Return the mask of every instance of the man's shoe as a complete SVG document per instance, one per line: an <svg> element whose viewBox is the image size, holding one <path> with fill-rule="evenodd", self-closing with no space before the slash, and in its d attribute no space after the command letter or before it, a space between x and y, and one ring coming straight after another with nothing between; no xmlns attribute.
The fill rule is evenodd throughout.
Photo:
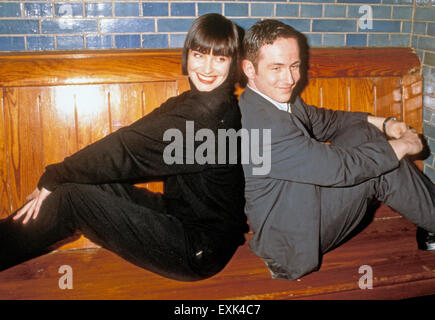
<svg viewBox="0 0 435 320"><path fill-rule="evenodd" d="M435 234L431 232L429 232L421 228L417 228L417 233L416 235L418 247L421 250L435 250Z"/></svg>

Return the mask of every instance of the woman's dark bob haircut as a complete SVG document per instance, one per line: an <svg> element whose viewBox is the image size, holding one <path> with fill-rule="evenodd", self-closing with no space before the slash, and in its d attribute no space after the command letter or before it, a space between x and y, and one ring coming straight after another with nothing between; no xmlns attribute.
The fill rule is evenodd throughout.
<svg viewBox="0 0 435 320"><path fill-rule="evenodd" d="M189 30L184 44L182 56L182 69L183 75L187 75L187 62L189 50L194 50L208 55L212 51L213 55L232 57L232 67L229 71L234 73L238 68L236 67L239 62L239 51L241 47L241 35L238 33L241 32L235 24L220 14L211 13L203 15L195 20Z"/></svg>

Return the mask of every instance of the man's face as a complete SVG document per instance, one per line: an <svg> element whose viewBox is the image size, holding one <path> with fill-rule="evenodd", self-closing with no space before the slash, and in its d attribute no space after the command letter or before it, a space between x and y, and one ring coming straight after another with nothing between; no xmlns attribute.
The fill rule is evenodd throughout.
<svg viewBox="0 0 435 320"><path fill-rule="evenodd" d="M281 103L285 103L289 101L293 90L300 79L300 64L299 47L297 41L292 38L279 38L271 45L267 44L262 46L259 51L258 62L257 68L254 67L251 61L243 60L243 69L248 78L248 82L251 87L264 94L276 101Z"/></svg>

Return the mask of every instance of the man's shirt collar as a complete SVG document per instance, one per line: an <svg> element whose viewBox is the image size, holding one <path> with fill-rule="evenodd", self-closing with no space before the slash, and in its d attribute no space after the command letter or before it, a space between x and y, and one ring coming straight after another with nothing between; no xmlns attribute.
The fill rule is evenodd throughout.
<svg viewBox="0 0 435 320"><path fill-rule="evenodd" d="M248 85L247 86L248 88L261 96L270 102L274 105L279 109L286 112L291 112L291 108L290 103L281 103L274 100L269 97L268 96L253 88Z"/></svg>

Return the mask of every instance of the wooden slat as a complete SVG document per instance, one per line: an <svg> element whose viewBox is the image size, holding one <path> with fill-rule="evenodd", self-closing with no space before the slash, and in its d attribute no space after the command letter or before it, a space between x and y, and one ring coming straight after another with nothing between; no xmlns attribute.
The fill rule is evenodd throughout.
<svg viewBox="0 0 435 320"><path fill-rule="evenodd" d="M377 116L384 117L393 116L400 120L403 119L402 110L403 109L402 102L402 94L401 81L400 77L380 77L374 78L372 80L374 84L376 92L375 97L375 115Z"/></svg>
<svg viewBox="0 0 435 320"><path fill-rule="evenodd" d="M351 111L370 112L368 113L374 114L374 100L375 102L374 93L374 86L373 82L369 79L365 78L351 78L347 79L348 95L350 110Z"/></svg>
<svg viewBox="0 0 435 320"><path fill-rule="evenodd" d="M102 138L110 133L108 97L109 96L104 85L82 85L80 86L72 86L75 105L76 128L77 136L77 151L92 143Z"/></svg>
<svg viewBox="0 0 435 320"><path fill-rule="evenodd" d="M11 183L10 179L8 161L9 152L8 151L8 144L6 143L7 139L6 126L5 113L3 97L3 88L0 91L0 219L8 216L12 210L10 194L11 191L10 184Z"/></svg>
<svg viewBox="0 0 435 320"><path fill-rule="evenodd" d="M4 102L6 129L7 134L6 141L9 154L8 160L10 179L12 206L12 210L15 210L23 204L27 195L31 193L35 187L35 185L43 171L42 149L41 122L39 89L27 90L17 89L4 89Z"/></svg>
<svg viewBox="0 0 435 320"><path fill-rule="evenodd" d="M423 122L422 101L422 80L419 75L411 74L407 74L402 77L402 82L403 88L402 92L403 110L403 117L406 123L411 126L415 128L420 134L424 131L422 126Z"/></svg>

